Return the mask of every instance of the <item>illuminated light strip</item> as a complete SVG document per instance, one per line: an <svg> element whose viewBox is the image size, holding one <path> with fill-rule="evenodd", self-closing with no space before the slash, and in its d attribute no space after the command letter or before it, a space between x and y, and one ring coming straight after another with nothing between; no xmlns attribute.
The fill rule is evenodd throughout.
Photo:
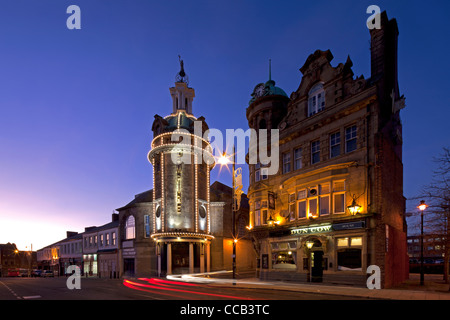
<svg viewBox="0 0 450 320"><path fill-rule="evenodd" d="M170 152L177 153L181 151L183 152L187 152L194 153L200 151L202 152L203 156L203 157L207 156L213 160L209 165L215 166L215 159L213 154L199 147L188 144L181 144L177 143L179 144L169 144L158 146L154 148L149 151L147 157L149 161L159 152L169 151ZM181 146L180 150L175 149L174 146Z"/></svg>
<svg viewBox="0 0 450 320"><path fill-rule="evenodd" d="M216 238L212 235L210 235L202 233L198 233L180 232L164 232L160 233L156 233L151 235L152 238L169 237L193 237L197 238L210 240Z"/></svg>
<svg viewBox="0 0 450 320"><path fill-rule="evenodd" d="M208 166L207 171L207 232L209 235L210 231L210 170Z"/></svg>
<svg viewBox="0 0 450 320"><path fill-rule="evenodd" d="M189 133L181 131L179 132L168 132L160 134L153 139L151 143L151 146L153 149L155 141L156 140L160 138L161 138L161 141L163 141L163 137L166 136L175 134L178 135L183 135L192 137L200 139L212 148L210 145L210 142L202 137L196 135L192 133ZM160 144L165 144L161 142Z"/></svg>
<svg viewBox="0 0 450 320"><path fill-rule="evenodd" d="M172 113L164 117L164 119L167 119L169 117L173 117L177 115L177 114L181 112L185 113L185 116L191 118L195 119L193 120L199 120L196 117L191 114L187 113L183 110L178 110L177 113Z"/></svg>
<svg viewBox="0 0 450 320"><path fill-rule="evenodd" d="M167 291L171 291L187 293L206 296L211 296L215 297L228 298L234 299L249 300L254 300L254 299L247 297L242 297L226 295L223 295L211 293L200 292L188 290L179 289L175 288L163 287L155 285L150 285L138 283L133 281L125 280L124 283L125 285L125 282L131 286L147 288L153 289L157 289Z"/></svg>
<svg viewBox="0 0 450 320"><path fill-rule="evenodd" d="M140 291L152 293L160 295L164 295L177 298L186 298L183 296L174 294L166 293L155 290L151 290L140 288L132 284L134 283L128 280L124 280L123 283L123 285L131 289Z"/></svg>
<svg viewBox="0 0 450 320"><path fill-rule="evenodd" d="M195 191L195 232L198 232L198 213L199 215L198 208L198 166L197 162L198 160L197 155L198 154L194 153L194 167L195 185L194 184ZM196 143L197 141L198 140L194 139L194 144L196 148Z"/></svg>
<svg viewBox="0 0 450 320"><path fill-rule="evenodd" d="M174 281L170 280L170 281L157 278L138 278L138 280L150 282L149 283L157 284L165 286L167 286L170 284L186 286L199 287L200 287L199 285L185 282Z"/></svg>
<svg viewBox="0 0 450 320"><path fill-rule="evenodd" d="M153 231L155 234L156 230L156 204L155 200L156 196L155 191L156 190L155 183L155 162L154 158L152 158L153 174L152 176L153 180L153 224Z"/></svg>
<svg viewBox="0 0 450 320"><path fill-rule="evenodd" d="M161 166L161 231L165 232L164 231L165 227L164 219L165 215L165 208L164 189L164 153L161 153L161 162L160 160Z"/></svg>

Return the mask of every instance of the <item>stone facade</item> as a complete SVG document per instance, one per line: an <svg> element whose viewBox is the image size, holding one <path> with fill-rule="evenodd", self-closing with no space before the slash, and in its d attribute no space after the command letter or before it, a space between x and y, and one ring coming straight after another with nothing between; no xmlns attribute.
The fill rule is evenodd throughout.
<svg viewBox="0 0 450 320"><path fill-rule="evenodd" d="M382 286L389 287L405 280L408 276L406 244L405 199L403 195L403 177L400 111L405 99L399 94L396 63L398 30L395 19L388 20L385 12L381 15L382 29L371 32L371 49L372 73L370 78L354 77L350 58L334 67L330 64L333 58L332 52L318 50L310 55L300 70L303 74L299 88L287 98L280 90L268 92L251 101L247 109L247 117L250 129L279 129L280 139L279 147L280 167L276 175L264 174L265 166L259 163L249 163L250 179L249 196L251 234L258 251L260 276L264 279L292 279L300 281L317 281L365 285L368 265L380 266ZM349 213L352 205L357 205L355 214Z"/></svg>

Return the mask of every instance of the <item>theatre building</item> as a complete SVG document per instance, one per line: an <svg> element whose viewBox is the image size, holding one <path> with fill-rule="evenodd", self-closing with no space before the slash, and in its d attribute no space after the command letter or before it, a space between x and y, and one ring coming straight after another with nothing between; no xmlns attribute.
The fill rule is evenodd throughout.
<svg viewBox="0 0 450 320"><path fill-rule="evenodd" d="M153 189L136 195L135 199L123 207L118 209L120 224L120 245L121 275L130 276L161 276L175 274L206 272L216 270L231 269L231 223L231 210L227 210L231 201L228 196L229 191L226 186L216 183L210 187L210 172L215 164L212 149L207 139L203 136L208 127L203 117L196 118L192 112L192 103L196 92L190 87L181 61L181 69L176 78L175 86L169 89L172 100L172 113L164 117L156 115L152 126L153 138L148 157L153 169ZM243 234L238 248L249 248L250 254L246 255L241 251L242 257L240 267L255 267L256 258L253 253L251 240L244 239ZM248 202L235 214L241 230L248 224ZM244 194L242 202L246 199Z"/></svg>
<svg viewBox="0 0 450 320"><path fill-rule="evenodd" d="M255 129L279 129L279 171L271 176L261 161L249 163L250 185L248 192L250 211L250 232L258 252L258 271L261 279L277 279L331 283L341 283L365 286L369 265L380 266L382 287L387 288L406 280L408 276L408 259L406 245L405 199L403 195L402 130L400 111L404 106L404 97L400 94L397 78L397 24L395 19L389 20L384 11L381 16L381 29L370 30L371 74L369 78L353 75L350 57L343 63L332 66L332 52L319 50L310 55L300 69L302 76L298 89L289 96L271 80L256 86L246 111L249 127Z"/></svg>

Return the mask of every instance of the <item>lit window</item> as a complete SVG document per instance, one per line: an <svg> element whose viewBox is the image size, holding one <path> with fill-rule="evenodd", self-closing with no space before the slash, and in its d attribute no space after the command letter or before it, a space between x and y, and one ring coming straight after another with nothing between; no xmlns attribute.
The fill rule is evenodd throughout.
<svg viewBox="0 0 450 320"><path fill-rule="evenodd" d="M308 116L311 116L323 110L325 106L325 92L323 88L323 83L319 83L312 87L313 88L309 91L308 106Z"/></svg>
<svg viewBox="0 0 450 320"><path fill-rule="evenodd" d="M311 143L311 163L314 164L319 162L320 160L320 141L315 141Z"/></svg>
<svg viewBox="0 0 450 320"><path fill-rule="evenodd" d="M362 246L362 237L353 237L352 236L351 241L350 245L353 247L354 246Z"/></svg>
<svg viewBox="0 0 450 320"><path fill-rule="evenodd" d="M355 124L354 126L353 126L346 128L346 134L345 138L346 142L346 153L356 150L357 146L357 129Z"/></svg>
<svg viewBox="0 0 450 320"><path fill-rule="evenodd" d="M336 132L338 133L331 134L330 139L330 158L332 158L340 155L340 132Z"/></svg>
<svg viewBox="0 0 450 320"><path fill-rule="evenodd" d="M259 210L255 210L255 226L259 226L261 223L261 211Z"/></svg>
<svg viewBox="0 0 450 320"><path fill-rule="evenodd" d="M262 210L262 224L267 224L267 223L268 215L267 217L268 210Z"/></svg>
<svg viewBox="0 0 450 320"><path fill-rule="evenodd" d="M125 239L134 239L135 237L135 220L134 216L129 216L126 221L125 230Z"/></svg>
<svg viewBox="0 0 450 320"><path fill-rule="evenodd" d="M340 247L347 247L348 245L348 238L338 238L337 241L337 246Z"/></svg>

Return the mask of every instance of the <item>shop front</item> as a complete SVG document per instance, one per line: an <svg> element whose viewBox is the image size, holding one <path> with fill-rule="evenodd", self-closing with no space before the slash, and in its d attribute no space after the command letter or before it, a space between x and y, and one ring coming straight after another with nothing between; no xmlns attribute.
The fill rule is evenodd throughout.
<svg viewBox="0 0 450 320"><path fill-rule="evenodd" d="M97 254L84 254L83 257L83 274L86 276L97 276L98 272Z"/></svg>
<svg viewBox="0 0 450 320"><path fill-rule="evenodd" d="M261 246L261 254L260 275L263 280L290 280L306 282L350 283L364 285L366 277L365 271L367 267L368 233L365 227L365 221L360 221L345 223L312 225L304 227L270 231L268 237L260 240Z"/></svg>

